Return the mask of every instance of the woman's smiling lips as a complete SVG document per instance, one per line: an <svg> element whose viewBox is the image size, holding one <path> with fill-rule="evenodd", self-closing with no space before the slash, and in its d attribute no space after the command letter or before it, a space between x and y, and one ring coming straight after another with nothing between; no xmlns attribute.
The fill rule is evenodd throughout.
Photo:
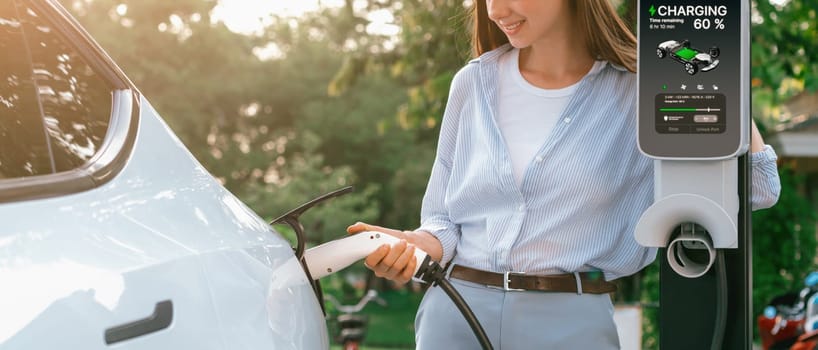
<svg viewBox="0 0 818 350"><path fill-rule="evenodd" d="M507 35L511 35L516 34L521 26L525 21L526 20L521 20L509 24L497 23L500 27Z"/></svg>

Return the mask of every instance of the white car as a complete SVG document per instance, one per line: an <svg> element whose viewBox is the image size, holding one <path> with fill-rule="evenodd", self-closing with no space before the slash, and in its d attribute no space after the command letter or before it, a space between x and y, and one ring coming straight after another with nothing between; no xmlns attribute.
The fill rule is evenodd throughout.
<svg viewBox="0 0 818 350"><path fill-rule="evenodd" d="M328 349L328 338L322 309L301 264L295 258L291 244L226 189L198 163L132 83L56 0L1 0L0 9L0 220L0 349Z"/></svg>

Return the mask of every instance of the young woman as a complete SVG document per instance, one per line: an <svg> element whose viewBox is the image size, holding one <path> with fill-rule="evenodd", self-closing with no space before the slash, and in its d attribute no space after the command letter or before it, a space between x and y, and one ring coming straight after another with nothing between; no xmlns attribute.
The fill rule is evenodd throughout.
<svg viewBox="0 0 818 350"><path fill-rule="evenodd" d="M366 263L377 275L402 283L408 282L416 263L411 257L416 246L444 264L451 262L448 276L476 314L496 349L617 349L619 345L609 294L614 290L611 280L635 273L655 259L656 250L639 246L632 235L639 217L653 202L653 162L638 151L636 140L636 41L607 0L474 0L473 19L473 47L477 56L454 77L442 125L436 158L422 205L421 227L414 231L399 231L358 222L348 228L350 233L374 229L403 239L394 246L383 246L366 258ZM419 349L475 349L480 347L465 321L440 288L430 288L422 301L416 319L416 341ZM753 208L770 207L776 202L780 188L773 151L752 126ZM510 278L509 287L523 290L505 291L502 280Z"/></svg>

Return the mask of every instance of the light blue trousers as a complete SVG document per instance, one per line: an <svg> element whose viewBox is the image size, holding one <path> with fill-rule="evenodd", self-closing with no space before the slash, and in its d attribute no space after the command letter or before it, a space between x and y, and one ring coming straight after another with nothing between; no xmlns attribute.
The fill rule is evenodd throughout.
<svg viewBox="0 0 818 350"><path fill-rule="evenodd" d="M534 291L508 291L450 278L452 284L464 298L482 325L496 350L528 349L583 349L604 350L620 348L616 327L613 320L613 305L608 294L540 292ZM453 350L457 349L472 350L481 349L477 339L466 321L451 300L440 287L429 287L417 311L415 323L417 349L425 350L440 349Z"/></svg>

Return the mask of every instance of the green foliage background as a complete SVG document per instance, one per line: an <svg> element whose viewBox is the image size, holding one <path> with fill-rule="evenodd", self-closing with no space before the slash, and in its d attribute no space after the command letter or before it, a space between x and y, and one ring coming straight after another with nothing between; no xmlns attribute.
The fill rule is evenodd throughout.
<svg viewBox="0 0 818 350"><path fill-rule="evenodd" d="M254 35L237 34L210 19L216 0L61 0L119 64L206 168L259 214L268 220L318 195L351 184L356 191L322 205L303 217L311 245L344 235L346 226L360 220L401 229L411 229L418 225L419 206L433 160L437 134L452 76L470 57L467 2L451 0L346 0L342 7L328 7L294 18L270 15L262 32ZM753 0L752 59L754 118L767 130L787 121L779 108L789 97L818 89L818 36L816 25L817 0L783 1ZM815 269L815 207L803 192L804 179L790 168L782 168L782 198L775 208L754 213L754 308L757 312L773 295L798 288L807 272ZM370 345L412 346L411 324L420 293L406 289L392 290L388 284L371 282L392 299L390 312L383 312L373 305L371 312L393 315L391 319L372 323ZM621 281L617 301L644 305L644 349L657 348L658 338L655 316L658 299L658 268L654 266ZM368 13L388 10L400 32L393 37L368 31ZM327 283L328 291L350 303L364 292L349 287L350 283L340 280ZM635 0L614 1L630 24L635 22ZM272 44L277 55L263 60L255 52ZM350 273L365 274L365 269L357 265Z"/></svg>

